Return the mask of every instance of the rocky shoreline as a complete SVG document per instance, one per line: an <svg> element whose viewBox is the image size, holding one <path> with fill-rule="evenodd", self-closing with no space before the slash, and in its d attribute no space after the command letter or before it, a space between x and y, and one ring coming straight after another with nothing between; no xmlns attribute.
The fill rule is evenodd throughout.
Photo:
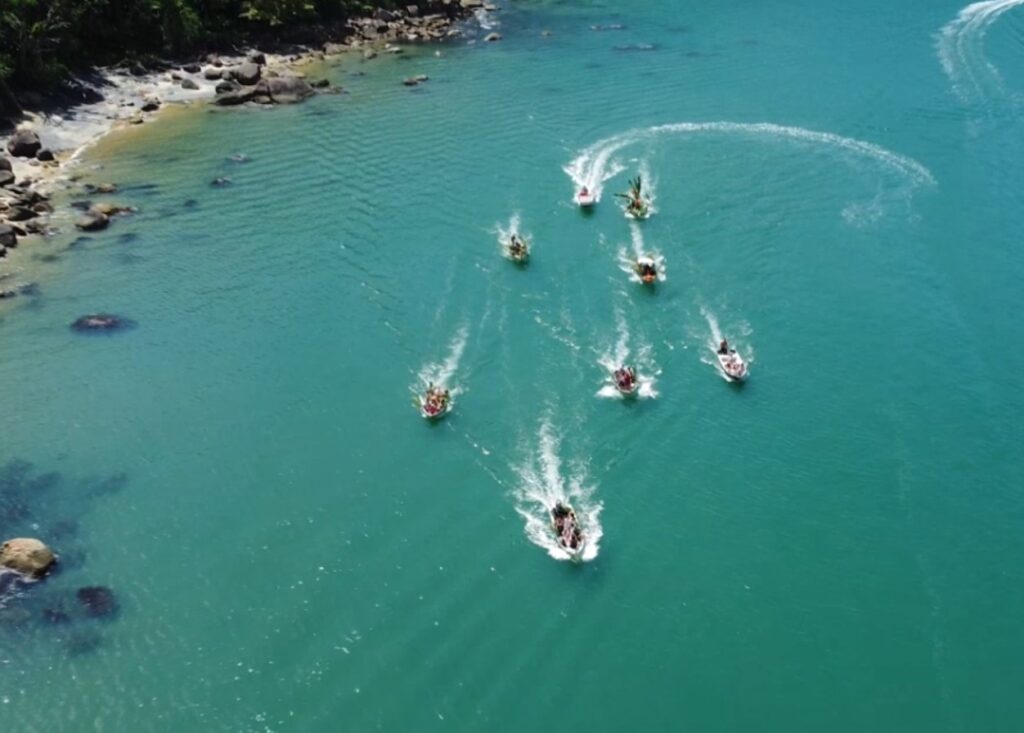
<svg viewBox="0 0 1024 733"><path fill-rule="evenodd" d="M170 104L206 103L220 106L294 104L318 94L340 93L341 89L320 78L308 78L301 68L307 64L354 53L367 62L382 54L403 53L403 44L439 43L461 39L471 35L467 21L476 18L481 29L488 30L487 16L499 8L482 0L411 0L405 8L392 11L378 8L371 17L353 18L337 31L338 38L314 47L292 45L224 54L209 53L201 59L139 62L97 71L74 81L86 101L55 112L25 113L13 132L0 141L0 301L35 291L33 283L13 282L12 257L19 246L30 245L33 238L54 236L73 227L86 232L105 230L113 217L130 214L134 209L114 203L90 203L83 212L55 212L52 195L61 188L88 196L117 194L116 183L82 181L68 170L82 151L112 131L127 125L144 124ZM56 106L54 102L32 94L26 95L38 110ZM402 83L412 87L426 80L423 76L406 78ZM501 35L491 32L482 39L497 42Z"/></svg>

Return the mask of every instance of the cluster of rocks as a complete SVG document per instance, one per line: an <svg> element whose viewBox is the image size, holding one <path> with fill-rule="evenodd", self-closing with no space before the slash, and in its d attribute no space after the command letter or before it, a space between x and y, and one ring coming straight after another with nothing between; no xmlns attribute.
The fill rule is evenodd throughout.
<svg viewBox="0 0 1024 733"><path fill-rule="evenodd" d="M477 9L497 10L497 6L478 0L424 0L393 10L377 8L371 17L350 20L348 28L352 32L347 45L351 47L388 41L414 42L421 41L437 41L460 36L462 31L453 27L454 23L465 18ZM327 44L325 50L329 53L343 50L335 44Z"/></svg>
<svg viewBox="0 0 1024 733"><path fill-rule="evenodd" d="M47 216L53 211L48 196L34 189L29 179L18 180L11 159L0 153L0 258L5 257L8 249L14 249L18 244L18 238L35 233L45 233L47 229ZM29 130L17 130L8 140L6 151L12 158L21 159L32 165L56 165L53 153L43 147L37 134Z"/></svg>

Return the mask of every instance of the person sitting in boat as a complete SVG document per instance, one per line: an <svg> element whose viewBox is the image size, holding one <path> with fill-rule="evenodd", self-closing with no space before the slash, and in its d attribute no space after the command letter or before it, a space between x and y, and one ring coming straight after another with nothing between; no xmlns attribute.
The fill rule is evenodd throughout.
<svg viewBox="0 0 1024 733"><path fill-rule="evenodd" d="M728 355L731 351L730 347L727 340L723 339L720 344L717 353L721 355Z"/></svg>
<svg viewBox="0 0 1024 733"><path fill-rule="evenodd" d="M629 367L622 367L616 371L615 375L619 388L625 390L630 390L632 387L634 379L634 375L633 370Z"/></svg>
<svg viewBox="0 0 1024 733"><path fill-rule="evenodd" d="M587 186L583 186L580 191L579 194L580 197L589 197L590 194Z"/></svg>

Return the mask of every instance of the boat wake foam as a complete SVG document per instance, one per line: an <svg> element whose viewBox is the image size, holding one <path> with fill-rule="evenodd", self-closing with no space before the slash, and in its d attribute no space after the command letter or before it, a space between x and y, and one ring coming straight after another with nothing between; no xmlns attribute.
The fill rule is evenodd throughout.
<svg viewBox="0 0 1024 733"><path fill-rule="evenodd" d="M871 143L835 134L770 123L740 123L724 121L709 122L687 122L667 124L635 129L603 139L582 150L564 169L576 186L587 185L599 196L605 182L625 169L615 156L625 149L644 142L651 142L666 136L702 134L727 134L802 142L820 146L861 158L870 159L905 180L911 189L925 185L934 185L935 179L928 169L916 161Z"/></svg>
<svg viewBox="0 0 1024 733"><path fill-rule="evenodd" d="M954 90L963 102L974 102L982 100L987 92L1001 88L1001 78L996 68L984 58L982 43L989 28L1001 15L1015 7L1024 4L1024 0L986 0L973 3L961 9L956 18L945 25L937 34L936 44L940 62L945 72L952 82Z"/></svg>
<svg viewBox="0 0 1024 733"><path fill-rule="evenodd" d="M636 395L641 398L650 399L657 398L656 379L660 372L652 357L653 350L650 344L642 343L638 348L635 357L630 361L631 351L629 345L631 337L627 322L621 310L616 308L617 341L613 348L609 349L599 356L598 363L607 373L606 381L596 393L598 397L609 399L625 399L614 383L614 372L624 364L629 363L634 366L639 387Z"/></svg>
<svg viewBox="0 0 1024 733"><path fill-rule="evenodd" d="M453 397L462 391L451 383L457 371L468 340L468 328L463 324L453 337L449 344L447 357L441 362L433 362L425 364L417 374L417 383L410 387L415 395L421 396L431 384L450 389Z"/></svg>
<svg viewBox="0 0 1024 733"><path fill-rule="evenodd" d="M515 234L529 241L530 237L521 231L521 215L517 212L511 215L511 216L506 224L497 223L493 230L496 235L498 246L503 256L511 260L507 247L512 234Z"/></svg>
<svg viewBox="0 0 1024 733"><path fill-rule="evenodd" d="M571 560L570 555L557 542L551 529L550 510L558 501L570 503L575 510L586 539L582 560L589 561L597 557L603 531L598 517L604 506L593 498L594 487L587 485L587 476L582 464L576 465L564 476L561 455L561 442L549 420L544 418L539 427L536 447L530 446L525 449L528 454L522 465L512 467L520 480L515 490L516 510L525 520L525 535L534 544L546 550L549 556L558 560Z"/></svg>

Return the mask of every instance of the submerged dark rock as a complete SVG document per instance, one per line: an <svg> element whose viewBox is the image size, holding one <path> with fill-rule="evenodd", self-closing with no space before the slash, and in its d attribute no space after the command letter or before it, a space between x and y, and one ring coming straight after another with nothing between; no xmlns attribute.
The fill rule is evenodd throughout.
<svg viewBox="0 0 1024 733"><path fill-rule="evenodd" d="M90 630L78 630L71 634L65 643L65 647L69 656L78 656L88 654L93 652L101 646L102 642L102 637L97 632Z"/></svg>
<svg viewBox="0 0 1024 733"><path fill-rule="evenodd" d="M129 329L135 325L133 321L113 314L88 314L77 319L70 325L73 330L81 332L111 332Z"/></svg>
<svg viewBox="0 0 1024 733"><path fill-rule="evenodd" d="M10 225L4 224L0 224L0 247L8 247L12 248L17 246L17 237L15 231Z"/></svg>
<svg viewBox="0 0 1024 733"><path fill-rule="evenodd" d="M105 586L87 586L79 589L76 593L76 597L87 615L94 618L108 618L114 616L119 610L119 605L112 590Z"/></svg>
<svg viewBox="0 0 1024 733"><path fill-rule="evenodd" d="M109 217L105 214L95 210L89 210L75 222L75 226L82 231L99 231L105 229L109 224Z"/></svg>
<svg viewBox="0 0 1024 733"><path fill-rule="evenodd" d="M227 186L232 184L232 179L225 177L217 177L211 182L211 186L218 187L222 187Z"/></svg>

